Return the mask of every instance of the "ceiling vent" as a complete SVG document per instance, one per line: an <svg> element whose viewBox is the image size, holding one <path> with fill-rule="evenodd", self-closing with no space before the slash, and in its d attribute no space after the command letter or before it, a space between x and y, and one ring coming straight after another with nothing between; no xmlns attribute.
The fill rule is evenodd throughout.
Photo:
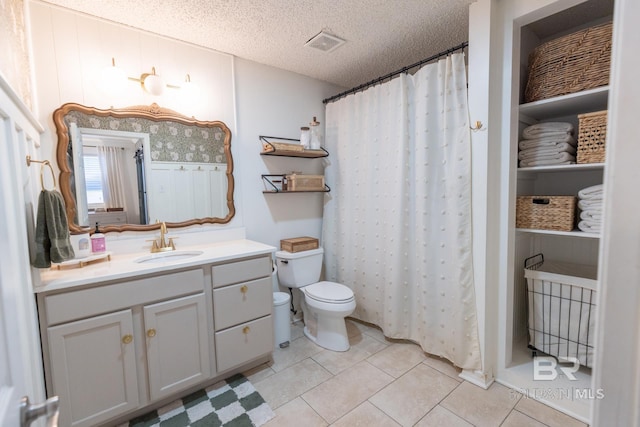
<svg viewBox="0 0 640 427"><path fill-rule="evenodd" d="M306 42L304 46L314 48L325 52L330 52L336 49L345 43L345 40L327 33L322 31L316 35Z"/></svg>

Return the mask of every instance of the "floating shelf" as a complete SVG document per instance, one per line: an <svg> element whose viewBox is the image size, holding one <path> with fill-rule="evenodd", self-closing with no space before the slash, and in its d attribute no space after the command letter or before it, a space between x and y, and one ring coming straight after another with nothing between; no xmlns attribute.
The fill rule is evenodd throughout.
<svg viewBox="0 0 640 427"><path fill-rule="evenodd" d="M266 156L296 157L303 158L321 158L326 157L330 154L323 148L317 149L304 149L300 150L299 140L295 139L278 137L266 136L258 136L262 142L263 140L263 151L259 154ZM291 145L296 147L296 150L283 148L282 147L287 145ZM279 143L275 141L270 141L269 139L284 141L291 141L288 143ZM266 146L271 148L268 150L264 150L265 145ZM292 142L298 142L296 144Z"/></svg>

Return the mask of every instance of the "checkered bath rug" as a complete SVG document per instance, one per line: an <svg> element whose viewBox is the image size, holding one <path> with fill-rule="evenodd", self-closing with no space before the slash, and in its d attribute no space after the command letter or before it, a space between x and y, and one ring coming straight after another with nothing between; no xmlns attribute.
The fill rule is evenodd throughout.
<svg viewBox="0 0 640 427"><path fill-rule="evenodd" d="M261 426L276 415L249 381L243 375L239 374L204 389L200 390L149 413L129 421L129 427L185 427L189 426L198 427L244 427Z"/></svg>

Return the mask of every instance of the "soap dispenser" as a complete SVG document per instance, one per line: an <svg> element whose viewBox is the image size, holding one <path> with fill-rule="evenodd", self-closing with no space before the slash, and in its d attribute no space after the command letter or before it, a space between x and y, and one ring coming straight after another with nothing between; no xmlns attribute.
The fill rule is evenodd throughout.
<svg viewBox="0 0 640 427"><path fill-rule="evenodd" d="M96 224L95 230L91 238L91 243L92 253L101 253L106 251L106 247L105 236L99 229L99 224L97 221Z"/></svg>

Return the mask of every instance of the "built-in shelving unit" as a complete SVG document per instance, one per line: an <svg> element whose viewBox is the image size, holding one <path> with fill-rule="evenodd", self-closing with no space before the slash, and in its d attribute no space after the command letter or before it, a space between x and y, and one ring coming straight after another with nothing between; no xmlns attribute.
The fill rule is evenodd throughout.
<svg viewBox="0 0 640 427"><path fill-rule="evenodd" d="M527 282L524 276L524 259L541 252L546 260L597 267L598 263L601 233L588 233L580 230L562 231L516 228L514 220L509 227L507 240L509 265L504 293L508 296L506 302L502 360L499 364L497 378L499 382L526 393L548 388L560 393L572 393L577 389L588 389L591 385L591 369L583 366L576 374L576 381L571 381L558 375L558 381L543 383L533 378L534 363L528 337L529 305L527 293ZM523 128L541 122L554 121L569 122L574 125L577 140L579 127L578 115L607 109L609 86L603 86L579 92L531 102L512 105L511 112L516 113L509 150L513 163L508 175L510 194L509 215L515 216L515 196L549 196L558 195L577 196L580 190L603 182L605 163L538 166L519 168L517 164L518 144ZM514 68L526 73L529 54L536 46L574 31L566 26L564 17L577 15L571 8L564 11L553 10L552 15L546 17L540 12L541 19L520 27L519 45L513 51ZM554 407L586 421L589 417L591 400L578 398L572 394L565 396L532 396ZM602 23L610 18L603 16L589 18L586 12L579 22L575 22L575 31ZM523 94L527 76L513 76L513 90ZM589 6L582 5L582 13Z"/></svg>

